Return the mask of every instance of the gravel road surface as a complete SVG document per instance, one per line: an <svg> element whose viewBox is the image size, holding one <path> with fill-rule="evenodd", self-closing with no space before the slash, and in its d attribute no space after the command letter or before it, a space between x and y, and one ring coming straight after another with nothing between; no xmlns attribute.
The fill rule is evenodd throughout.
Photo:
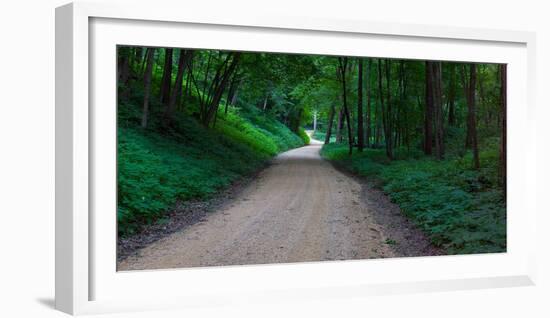
<svg viewBox="0 0 550 318"><path fill-rule="evenodd" d="M240 194L217 211L209 214L203 221L156 241L118 263L118 270L162 269L187 267L298 262L311 261L382 258L401 256L436 255L440 252L433 248L423 234L401 215L398 208L394 205L379 191L371 188L354 177L339 171L330 163L320 157L320 143L313 140L311 145L288 151L277 156L269 167L260 173Z"/></svg>

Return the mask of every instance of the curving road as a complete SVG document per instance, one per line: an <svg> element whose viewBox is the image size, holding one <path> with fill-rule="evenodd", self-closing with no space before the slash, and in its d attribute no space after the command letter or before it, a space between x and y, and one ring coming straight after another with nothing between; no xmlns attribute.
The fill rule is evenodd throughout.
<svg viewBox="0 0 550 318"><path fill-rule="evenodd" d="M311 145L288 151L277 156L271 166L266 169L232 201L220 210L211 214L203 221L153 243L118 264L118 270L153 269L204 266L229 265L374 258L434 254L426 239L396 211L389 201L379 194L364 193L365 187L354 178L342 173L320 157L319 152L321 145L314 140Z"/></svg>

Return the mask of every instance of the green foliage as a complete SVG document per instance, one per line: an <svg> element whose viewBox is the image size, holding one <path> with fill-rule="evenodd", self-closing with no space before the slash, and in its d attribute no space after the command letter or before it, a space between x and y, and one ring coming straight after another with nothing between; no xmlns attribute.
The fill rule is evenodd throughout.
<svg viewBox="0 0 550 318"><path fill-rule="evenodd" d="M138 229L140 225L159 221L176 201L208 197L240 177L258 168L277 153L309 143L309 139L302 126L311 127L315 119L317 130L312 138L323 141L331 116L333 132L330 142L335 140L337 121L345 95L351 122L346 124L355 136L359 133L358 120L365 121L364 129L371 127L369 145L376 143L375 147L348 157L346 144L325 146L321 152L324 156L375 182L430 236L434 243L447 249L451 253L463 253L501 251L505 249L505 210L498 178L498 138L502 121L499 68L497 64L479 64L477 68L476 101L476 114L481 166L479 170L472 170L472 154L465 149L467 108L465 84L467 64L443 62L441 79L445 128L445 161L438 161L425 157L422 151L426 110L426 65L424 61L403 61L374 58L363 58L362 118L358 110L359 58L349 58L345 92L337 74L338 56L326 56L241 52L237 68L229 68L229 58L234 52L211 50L196 50L178 85L182 90L169 117L166 103L161 103L160 92L167 49L159 48L154 50L147 129L139 128L143 114L145 49L137 47L119 47L117 63L120 70L129 69L128 80L118 84L118 171L119 175L118 212L120 235L126 235ZM394 161L390 161L382 149L386 144L386 125L391 130ZM172 88L176 86L177 52L172 62ZM343 142L349 142L345 132Z"/></svg>
<svg viewBox="0 0 550 318"><path fill-rule="evenodd" d="M246 144L260 152L263 152L272 155L306 144L301 138L292 132L283 124L273 117L261 113L254 108L246 109L242 109L232 108L226 115L220 114L215 129L224 134L230 136L234 139Z"/></svg>
<svg viewBox="0 0 550 318"><path fill-rule="evenodd" d="M304 145L308 145L310 142L310 138L308 134L306 133L304 129L300 127L298 133L298 134L302 141Z"/></svg>
<svg viewBox="0 0 550 318"><path fill-rule="evenodd" d="M215 77L213 69L220 64L223 54L199 50L195 52L194 76L199 79L198 84L190 80L189 72L185 72L186 93L176 107L172 121L167 125L165 114L167 105L162 104L159 97L165 50L155 50L155 64L162 67L153 67L151 96L149 103L148 127L144 130L140 127L144 94L142 66L144 56L142 51L140 62L131 64L134 77L126 84L119 83L117 116L118 132L118 197L117 214L119 234L125 236L136 232L142 225L162 221L166 213L178 200L205 199L227 186L239 178L260 168L276 154L305 144L303 137L294 133L276 118L276 114L259 110L250 98L229 107L228 112L224 111L225 100L221 101L216 119L205 127L197 122L201 115L200 103L209 84ZM271 61L273 65L265 66L271 78L263 82L253 81L249 83L259 85L256 90L248 83L242 84L241 97L248 97L249 92L256 94L258 99L263 98L270 83L295 81L305 73L294 66L283 63L279 59L287 60L282 56L272 61L264 56L244 53L241 72L255 70L254 65L264 65L255 60ZM279 104L289 103L281 90ZM127 56L131 49L125 48L119 51L120 56ZM175 82L176 57L173 61L172 81ZM293 77L286 76L287 70L280 67L293 68ZM293 64L301 64L301 58L295 58ZM271 97L280 96L272 92ZM259 71L258 75L266 74Z"/></svg>
<svg viewBox="0 0 550 318"><path fill-rule="evenodd" d="M416 223L431 239L434 244L444 248L450 254L501 252L506 251L506 216L502 190L498 185L497 175L498 153L495 145L486 147L481 153L481 169L477 171L471 168L471 154L464 157L439 161L419 156L415 159L403 159L405 151L400 151L397 157L402 160L388 161L383 150L367 149L361 153L356 152L351 158L347 154L347 145L331 144L323 147L321 154L325 157L352 171L373 181L401 208L402 212Z"/></svg>
<svg viewBox="0 0 550 318"><path fill-rule="evenodd" d="M318 129L313 133L312 137L317 140L320 141L324 142L326 137L326 131L323 131L319 129ZM330 141L331 143L335 143L336 141L336 135L334 132L331 134Z"/></svg>
<svg viewBox="0 0 550 318"><path fill-rule="evenodd" d="M285 126L272 119L266 118L253 122L235 113L228 113L228 115L218 119L215 130L207 129L197 123L195 119L188 117L179 118L173 131L168 135L150 130L144 130L134 125L118 128L118 211L117 215L119 234L123 236L133 233L144 224L149 224L162 218L168 209L174 205L177 200L202 199L207 198L237 179L258 169L274 155L281 151L303 145L302 141ZM126 118L131 122L132 106L119 113L121 118Z"/></svg>
<svg viewBox="0 0 550 318"><path fill-rule="evenodd" d="M313 133L312 137L317 140L324 141L324 140L326 136L326 132L322 131L318 129Z"/></svg>
<svg viewBox="0 0 550 318"><path fill-rule="evenodd" d="M215 128L216 130L232 139L248 146L257 152L269 155L275 155L278 151L278 147L276 142L270 138L266 131L263 131L259 129L250 122L232 113L228 113L224 118L219 118Z"/></svg>

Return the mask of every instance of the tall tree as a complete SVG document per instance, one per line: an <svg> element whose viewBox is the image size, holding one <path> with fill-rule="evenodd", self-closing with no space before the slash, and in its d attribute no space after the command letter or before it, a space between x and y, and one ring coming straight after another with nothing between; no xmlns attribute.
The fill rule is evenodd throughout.
<svg viewBox="0 0 550 318"><path fill-rule="evenodd" d="M449 81L447 97L448 111L448 122L449 126L455 126L456 122L455 106L456 92L456 78L455 71L456 63L449 63Z"/></svg>
<svg viewBox="0 0 550 318"><path fill-rule="evenodd" d="M146 67L144 75L144 98L142 115L141 126L142 128L146 128L148 123L149 103L151 88L152 73L155 48L148 48L146 56Z"/></svg>
<svg viewBox="0 0 550 318"><path fill-rule="evenodd" d="M365 138L366 146L370 148L370 142L372 130L371 127L371 117L372 113L371 106L371 86L370 82L371 72L371 67L372 61L369 57L367 67L366 88L367 111L367 113L365 117L366 123L366 131Z"/></svg>
<svg viewBox="0 0 550 318"><path fill-rule="evenodd" d="M123 97L124 98L128 97L129 93L129 85L128 85L130 77L130 58L133 53L128 47L118 47L117 70L117 76L118 84L121 88L119 97Z"/></svg>
<svg viewBox="0 0 550 318"><path fill-rule="evenodd" d="M431 64L427 61L425 64L425 101L424 124L424 140L423 144L424 148L424 153L427 155L432 155L433 130L433 114L434 110L433 89L433 84L431 78Z"/></svg>
<svg viewBox="0 0 550 318"><path fill-rule="evenodd" d="M329 112L329 116L327 125L327 129L324 142L325 145L329 144L330 142L332 132L332 128L335 114L335 107L334 103L331 103Z"/></svg>
<svg viewBox="0 0 550 318"><path fill-rule="evenodd" d="M362 153L364 145L363 116L363 90L362 92L363 84L363 59L358 57L358 81L357 98L358 102L357 107L357 130L358 150Z"/></svg>
<svg viewBox="0 0 550 318"><path fill-rule="evenodd" d="M475 168L478 169L480 168L479 154L478 142L477 138L476 109L476 96L475 92L476 84L477 73L476 64L471 63L469 69L469 77L467 81L465 79L465 94L467 97L467 105L468 109L467 120L467 138L466 145L472 149L473 153L473 163ZM464 75L466 72L464 70Z"/></svg>
<svg viewBox="0 0 550 318"><path fill-rule="evenodd" d="M167 105L169 101L170 97L171 84L172 78L172 73L173 53L173 49L167 48L165 51L165 57L163 70L163 74L161 82L160 91L160 99L163 104Z"/></svg>
<svg viewBox="0 0 550 318"><path fill-rule="evenodd" d="M382 124L384 132L384 137L386 153L387 156L390 160L393 159L393 140L392 136L393 132L392 127L392 116L391 83L391 73L390 71L391 63L389 59L386 59L384 63L380 58L378 61L378 80L380 103L380 107L382 115ZM386 91L384 95L383 81L384 77L383 72L382 65L384 65L385 74L386 80Z"/></svg>
<svg viewBox="0 0 550 318"><path fill-rule="evenodd" d="M427 62L428 77L429 84L432 96L431 99L433 107L433 118L434 120L433 125L434 129L435 155L437 159L443 159L444 153L444 137L443 114L441 79L441 62Z"/></svg>
<svg viewBox="0 0 550 318"><path fill-rule="evenodd" d="M225 90L231 76L238 65L241 53L239 52L228 52L219 64L218 62L214 76L209 85L205 85L208 74L205 75L203 94L199 94L200 118L201 122L204 126L208 127L217 112L222 95ZM197 89L199 89L199 85L192 75L192 80ZM211 55L207 64L207 74L209 70Z"/></svg>
<svg viewBox="0 0 550 318"><path fill-rule="evenodd" d="M225 106L224 113L227 114L228 108L229 105L233 105L235 101L234 99L236 96L236 94L238 87L240 79L238 77L238 71L235 71L230 82L229 88L227 92L227 94Z"/></svg>
<svg viewBox="0 0 550 318"><path fill-rule="evenodd" d="M130 74L129 57L130 59L130 49L127 47L119 47L117 66L117 72L119 83L123 85L127 85Z"/></svg>
<svg viewBox="0 0 550 318"><path fill-rule="evenodd" d="M350 156L353 151L353 143L352 128L349 111L347 103L347 88L346 84L347 80L346 81L348 62L348 57L338 57L339 66L340 80L342 85L342 89L343 109L347 125L348 136L349 152L348 150Z"/></svg>
<svg viewBox="0 0 550 318"><path fill-rule="evenodd" d="M383 96L381 90L381 72L379 67L378 72L378 78L379 88L377 91L377 98L380 102L375 103L375 114L374 118L376 122L375 125L374 144L377 148L380 145L381 135L382 116L380 115L382 106L381 103L383 103ZM380 61L377 62L378 66L380 66Z"/></svg>
<svg viewBox="0 0 550 318"><path fill-rule="evenodd" d="M501 129L500 152L500 182L503 188L504 192L504 197L507 198L507 150L507 108L507 66L508 65L504 64L499 65L500 89L501 115Z"/></svg>
<svg viewBox="0 0 550 318"><path fill-rule="evenodd" d="M168 102L164 115L165 122L165 126L170 125L173 119L173 115L178 97L182 92L183 85L182 87L184 70L188 67L189 62L193 55L193 51L189 50L184 50L180 49L178 61L178 66L176 78L173 89L171 89L171 93Z"/></svg>
<svg viewBox="0 0 550 318"><path fill-rule="evenodd" d="M139 74L142 75L145 73L147 58L149 50L150 52L150 48L146 48L145 49L145 58L143 58L141 62L141 66L139 68ZM153 51L154 49L155 48L151 48ZM154 63L154 60L153 61Z"/></svg>
<svg viewBox="0 0 550 318"><path fill-rule="evenodd" d="M141 62L143 57L143 48L141 47L136 47L134 52L135 54L133 61L134 65L132 66L137 69L141 66Z"/></svg>
<svg viewBox="0 0 550 318"><path fill-rule="evenodd" d="M410 153L410 145L411 141L410 130L410 126L414 126L414 120L411 119L411 113L414 113L414 109L408 104L409 88L409 83L407 73L408 70L407 66L408 64L403 63L402 68L402 95L401 102L403 106L404 118L404 141L406 145L408 153Z"/></svg>
<svg viewBox="0 0 550 318"><path fill-rule="evenodd" d="M385 62L386 82L386 86L387 90L386 95L386 122L385 134L386 144L386 153L387 157L391 160L393 159L393 129L394 121L392 100L391 96L392 92L391 87L391 60L387 58Z"/></svg>
<svg viewBox="0 0 550 318"><path fill-rule="evenodd" d="M232 54L232 58L231 62L225 71L226 72L221 75L221 79L217 88L213 91L214 93L210 103L210 109L207 120L210 120L214 112L217 112L222 95L226 88L228 84L230 78L235 71L239 62L241 53L237 52Z"/></svg>
<svg viewBox="0 0 550 318"><path fill-rule="evenodd" d="M232 93L231 92L231 96L230 105L236 105L238 98L240 90L241 82L242 84L242 79L239 79L239 80L236 84Z"/></svg>
<svg viewBox="0 0 550 318"><path fill-rule="evenodd" d="M481 115L479 119L482 120L486 128L489 128L490 123L489 122L489 116L488 112L490 112L488 108L483 106L487 105L483 76L485 68L482 64L477 67L477 74L478 72L477 79L478 91L477 108L479 115ZM485 111L482 110L485 108Z"/></svg>
<svg viewBox="0 0 550 318"><path fill-rule="evenodd" d="M336 143L342 143L343 139L342 130L343 132L344 124L344 110L343 106L341 106L338 112L337 122L336 133Z"/></svg>
<svg viewBox="0 0 550 318"><path fill-rule="evenodd" d="M407 145L407 150L410 151L409 124L409 111L410 107L408 104L408 82L406 62L401 60L399 63L399 106L396 120L399 127L398 131L400 137L396 145Z"/></svg>

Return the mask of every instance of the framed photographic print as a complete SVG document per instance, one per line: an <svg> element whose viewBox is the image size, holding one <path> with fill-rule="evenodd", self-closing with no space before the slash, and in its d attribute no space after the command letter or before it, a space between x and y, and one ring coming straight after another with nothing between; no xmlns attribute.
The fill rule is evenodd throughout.
<svg viewBox="0 0 550 318"><path fill-rule="evenodd" d="M234 302L244 296L247 300L329 298L364 295L533 285L534 273L534 193L535 182L533 102L534 38L533 33L334 20L301 20L283 16L220 16L168 7L152 9L143 5L125 7L109 4L74 3L56 10L56 309L75 314Z"/></svg>

